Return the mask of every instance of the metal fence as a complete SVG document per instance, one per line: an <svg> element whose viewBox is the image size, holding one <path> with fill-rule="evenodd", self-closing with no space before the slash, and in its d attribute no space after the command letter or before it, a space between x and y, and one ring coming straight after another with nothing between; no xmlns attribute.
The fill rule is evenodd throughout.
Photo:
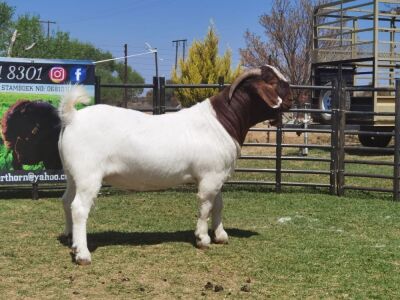
<svg viewBox="0 0 400 300"><path fill-rule="evenodd" d="M331 86L290 86L295 90L331 90L332 98L332 110L324 110L305 108L294 108L280 116L280 121L278 127L271 127L265 125L250 129L249 133L260 134L267 138L265 142L257 140L253 141L247 139L243 146L242 155L235 172L247 175L251 178L233 178L226 184L264 185L273 187L276 192L281 192L283 187L297 187L326 189L331 194L341 196L348 190L358 190L391 193L394 200L399 200L400 130L400 80L396 80L396 89L380 88L379 91L396 92L395 103L395 113L384 113L353 111L346 111L346 93L358 91L370 92L379 90L367 87L346 87L343 80L338 77ZM153 114L162 114L177 109L168 109L165 105L165 89L190 88L216 88L221 89L227 85L221 80L216 84L199 84L193 85L167 84L164 78L155 77L152 84L132 84L126 85L97 84L96 95L96 102L101 104L100 89L107 88L148 88L153 89ZM381 131L363 131L359 128L349 127L346 123L346 116L350 114L391 116L395 118L393 132ZM383 148L362 146L351 142L351 137L359 134L373 134L379 136L389 135L394 137L394 142L391 146ZM289 116L293 122L293 116L301 114L305 115L322 114L331 114L331 125L320 126L306 122L287 124L284 120ZM327 136L325 143L314 143L307 140L308 135ZM304 136L304 142L290 142L294 133ZM258 151L247 153L247 149L258 148ZM256 162L255 167L250 163L241 162ZM250 174L256 174L253 179ZM295 153L298 148L299 154ZM377 172L383 170L383 173Z"/></svg>

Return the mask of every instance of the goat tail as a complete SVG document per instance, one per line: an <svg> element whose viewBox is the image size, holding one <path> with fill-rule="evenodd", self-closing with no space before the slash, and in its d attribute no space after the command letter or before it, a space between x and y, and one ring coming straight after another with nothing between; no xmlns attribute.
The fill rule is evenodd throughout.
<svg viewBox="0 0 400 300"><path fill-rule="evenodd" d="M89 104L91 100L85 89L82 85L73 85L70 90L65 93L62 97L59 107L59 115L61 120L64 127L69 124L72 120L74 113L76 112L75 105L79 103L85 104Z"/></svg>

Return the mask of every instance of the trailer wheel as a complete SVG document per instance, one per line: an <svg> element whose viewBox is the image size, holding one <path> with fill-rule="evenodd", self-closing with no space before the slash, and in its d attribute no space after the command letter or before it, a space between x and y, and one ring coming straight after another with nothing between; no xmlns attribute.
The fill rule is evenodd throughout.
<svg viewBox="0 0 400 300"><path fill-rule="evenodd" d="M331 110L332 108L332 95L331 90L324 90L320 92L320 95L318 101L318 105L319 109L324 110ZM330 113L321 113L320 116L321 122L325 124L330 123L332 116ZM331 85L331 83L326 84L329 85Z"/></svg>
<svg viewBox="0 0 400 300"><path fill-rule="evenodd" d="M359 140L362 145L368 147L386 147L390 142L392 137L390 136L381 136L370 134L372 135L363 134L362 136L361 134L357 136Z"/></svg>
<svg viewBox="0 0 400 300"><path fill-rule="evenodd" d="M318 102L319 109L328 111L332 110L332 91L330 90L322 90L320 93L319 97ZM330 113L321 113L320 115L321 123L326 124L330 124L331 122L332 114ZM347 91L345 94L345 110L350 111L351 101L351 97L349 92ZM328 86L332 86L332 82L329 82L324 85Z"/></svg>

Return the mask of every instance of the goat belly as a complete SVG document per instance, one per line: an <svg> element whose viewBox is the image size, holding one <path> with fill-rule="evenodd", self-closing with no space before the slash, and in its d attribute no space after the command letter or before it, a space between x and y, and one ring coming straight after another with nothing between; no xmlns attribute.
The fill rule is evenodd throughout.
<svg viewBox="0 0 400 300"><path fill-rule="evenodd" d="M145 176L150 174L142 173L140 174L125 174L125 176L121 174L117 174L108 176L104 179L104 184L108 184L122 189L126 189L138 191L152 191L161 190L176 186L181 184L188 183L194 183L195 181L191 174L184 175L163 177L155 175Z"/></svg>
<svg viewBox="0 0 400 300"><path fill-rule="evenodd" d="M77 112L72 122L65 128L60 144L60 152L63 158L64 166L68 171L78 182L90 176L100 177L104 183L122 188L142 191L163 189L186 183L196 182L207 176L213 176L218 180L226 180L233 171L238 152L238 146L218 121L209 100L207 100L188 109L175 113L158 116L152 116L137 112L101 105L86 108Z"/></svg>

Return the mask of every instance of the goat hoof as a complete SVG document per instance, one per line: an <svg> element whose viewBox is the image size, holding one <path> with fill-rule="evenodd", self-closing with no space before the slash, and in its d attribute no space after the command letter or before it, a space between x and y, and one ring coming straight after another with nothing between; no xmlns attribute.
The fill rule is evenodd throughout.
<svg viewBox="0 0 400 300"><path fill-rule="evenodd" d="M207 238L201 239L197 238L196 241L196 245L198 249L204 250L208 249L210 245L210 241L211 241L209 237Z"/></svg>
<svg viewBox="0 0 400 300"><path fill-rule="evenodd" d="M229 241L228 234L224 231L220 232L220 233L215 235L213 239L213 242L217 244L228 244L228 239Z"/></svg>
<svg viewBox="0 0 400 300"><path fill-rule="evenodd" d="M91 263L91 256L89 252L87 251L82 251L75 254L75 260L76 264L81 265L90 265Z"/></svg>
<svg viewBox="0 0 400 300"><path fill-rule="evenodd" d="M84 266L89 265L91 264L91 260L85 259L76 259L76 263L79 265Z"/></svg>
<svg viewBox="0 0 400 300"><path fill-rule="evenodd" d="M222 239L214 239L214 243L217 244L227 244L230 242L228 240Z"/></svg>

